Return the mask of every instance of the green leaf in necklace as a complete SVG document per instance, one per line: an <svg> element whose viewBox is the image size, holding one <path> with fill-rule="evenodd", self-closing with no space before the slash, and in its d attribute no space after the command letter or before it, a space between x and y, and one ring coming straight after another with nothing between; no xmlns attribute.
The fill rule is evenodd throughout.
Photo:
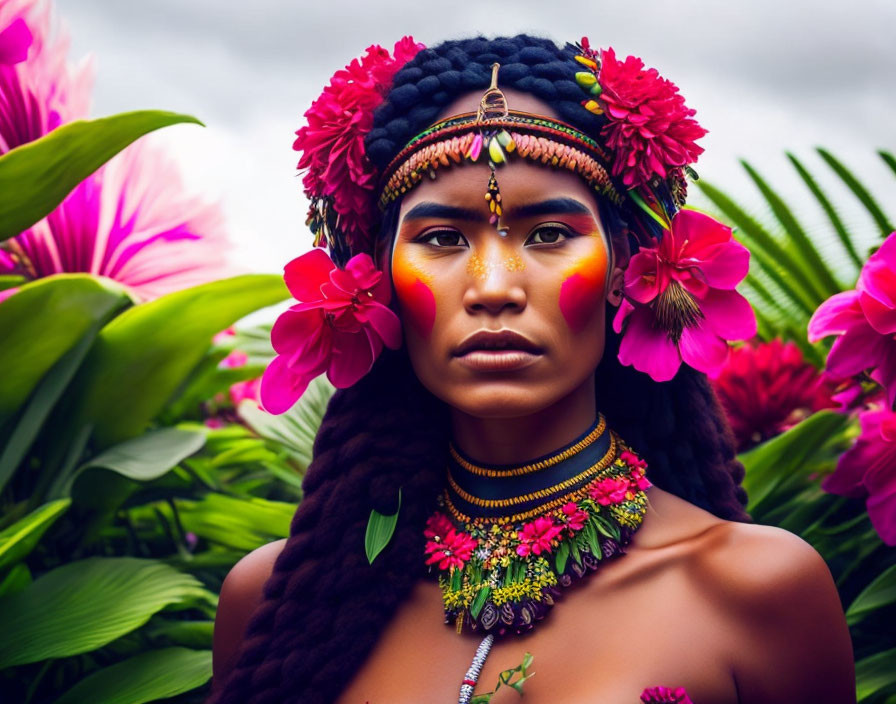
<svg viewBox="0 0 896 704"><path fill-rule="evenodd" d="M374 560L390 541L396 526L401 504L401 490L399 487L398 500L398 506L395 513L390 515L383 515L375 510L371 511L365 535L365 550L369 563L372 564Z"/></svg>

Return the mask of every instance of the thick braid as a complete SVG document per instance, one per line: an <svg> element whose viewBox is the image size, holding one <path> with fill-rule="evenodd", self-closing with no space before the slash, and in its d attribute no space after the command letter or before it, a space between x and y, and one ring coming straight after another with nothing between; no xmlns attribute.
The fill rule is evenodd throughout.
<svg viewBox="0 0 896 704"><path fill-rule="evenodd" d="M289 538L264 589L264 600L251 618L233 670L223 688L209 700L209 704L270 704L332 702L346 682L347 674L357 671L397 606L423 571L423 527L442 481L442 473L447 457L447 424L444 408L419 386L404 351L384 354L361 383L334 394L315 442L315 455L304 482L305 496L294 517ZM369 566L362 545L371 508L387 513L395 512L398 487L403 491L397 531L385 550Z"/></svg>

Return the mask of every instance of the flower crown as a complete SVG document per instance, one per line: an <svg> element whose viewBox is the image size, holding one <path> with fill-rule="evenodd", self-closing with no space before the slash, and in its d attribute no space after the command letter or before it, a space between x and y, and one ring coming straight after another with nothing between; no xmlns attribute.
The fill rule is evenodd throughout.
<svg viewBox="0 0 896 704"><path fill-rule="evenodd" d="M747 274L749 253L731 238L731 229L693 210L681 210L686 197L686 176L703 149L695 142L705 134L675 86L633 55L620 62L612 48L595 51L586 37L574 46L582 108L605 119L599 135L583 135L568 124L543 119L537 130L530 119L526 135L536 134L539 160L554 167L571 166L614 201L625 193L629 201L629 230L641 246L628 263L623 300L614 320L614 329L623 334L618 358L660 381L672 379L683 361L708 375L718 373L728 353L727 341L754 336L757 323L748 302L733 289ZM283 412L300 397L311 378L325 371L336 387L350 386L368 372L383 346L399 347L398 318L388 307L390 292L370 258L381 216L376 207L401 195L421 180L420 175L465 158L475 160L484 147L493 170L487 196L496 222L500 216L500 197L494 177L495 160L502 164L517 147L513 136L487 116L477 137L467 123L468 142L461 146L450 141L451 118L440 121L412 139L382 174L365 154L365 139L373 127L373 112L386 98L396 73L424 47L406 35L389 51L375 44L337 73L305 114L308 124L298 130L293 148L303 153L298 164L310 205L307 221L316 247L327 245L342 269L316 248L286 265L286 283L300 302L282 315L271 334L278 355L262 379L261 400L267 411ZM571 145L594 157L597 165L584 169L582 156L561 153ZM491 87L483 97L483 107L498 93L496 67ZM576 143L567 135L541 135L548 129L577 132ZM418 147L429 144L433 154L421 157ZM605 154L609 180L600 177ZM447 140L435 145L433 134ZM393 178L400 171L404 183Z"/></svg>

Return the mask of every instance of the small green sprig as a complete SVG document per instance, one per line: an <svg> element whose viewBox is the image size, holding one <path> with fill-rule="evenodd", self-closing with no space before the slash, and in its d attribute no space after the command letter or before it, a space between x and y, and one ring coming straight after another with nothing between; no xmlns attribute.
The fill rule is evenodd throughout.
<svg viewBox="0 0 896 704"><path fill-rule="evenodd" d="M531 666L533 656L526 651L522 663L516 667L504 671L500 673L498 682L494 690L490 692L474 696L471 700L470 704L489 704L493 695L504 685L508 686L517 691L521 697L523 694L523 683L536 673L528 671Z"/></svg>

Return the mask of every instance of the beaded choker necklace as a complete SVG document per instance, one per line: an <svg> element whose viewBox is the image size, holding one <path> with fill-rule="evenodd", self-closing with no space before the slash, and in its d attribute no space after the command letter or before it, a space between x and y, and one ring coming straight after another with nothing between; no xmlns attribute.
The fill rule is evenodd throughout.
<svg viewBox="0 0 896 704"><path fill-rule="evenodd" d="M646 514L648 480L645 474L646 464L608 427L602 414L586 432L563 449L522 466L478 466L452 446L447 473L447 487L438 499L439 509L426 521L426 564L435 567L443 595L446 623L454 623L459 633L465 624L474 630L499 634L526 632L544 617L561 591L612 558L622 554Z"/></svg>

